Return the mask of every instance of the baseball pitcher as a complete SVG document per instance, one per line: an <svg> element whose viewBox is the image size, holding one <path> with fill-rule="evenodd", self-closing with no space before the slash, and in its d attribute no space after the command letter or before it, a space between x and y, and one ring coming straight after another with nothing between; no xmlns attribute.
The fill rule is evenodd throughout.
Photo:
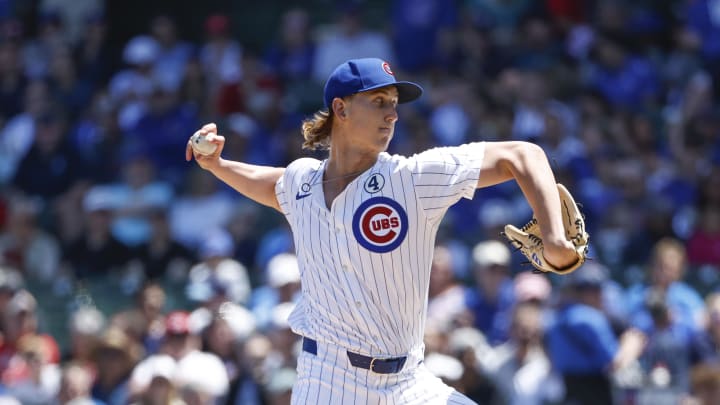
<svg viewBox="0 0 720 405"><path fill-rule="evenodd" d="M415 100L424 92L418 84L396 80L389 63L376 58L348 60L336 68L327 81L324 90L325 107L301 125L307 149L327 149L327 159L300 158L284 168L258 166L220 158L225 140L213 123L205 125L189 139L185 159L194 158L199 165L247 197L282 212L291 226L301 273L302 298L289 319L292 330L303 337L303 350L298 361L298 376L292 392L293 403L341 404L352 403L411 404L465 404L473 402L432 375L423 364L423 341L431 262L437 229L448 208L462 197L472 199L475 189L515 179L535 214L530 224L520 229L512 227L512 241L544 271L570 272L584 261L584 250L576 246L577 222L567 229L556 182L543 150L527 142L481 142L431 149L409 157L390 155L386 151L398 119L397 105Z"/></svg>

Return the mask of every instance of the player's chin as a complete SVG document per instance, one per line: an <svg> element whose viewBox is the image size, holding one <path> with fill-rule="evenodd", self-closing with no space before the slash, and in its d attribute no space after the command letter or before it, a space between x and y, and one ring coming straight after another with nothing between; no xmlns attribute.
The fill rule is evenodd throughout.
<svg viewBox="0 0 720 405"><path fill-rule="evenodd" d="M379 135L382 140L388 142L393 138L394 134L394 129L392 128L380 128L378 132Z"/></svg>
<svg viewBox="0 0 720 405"><path fill-rule="evenodd" d="M383 151L387 150L388 147L392 139L392 135L388 136L383 136L383 137L379 139L378 145L381 150Z"/></svg>

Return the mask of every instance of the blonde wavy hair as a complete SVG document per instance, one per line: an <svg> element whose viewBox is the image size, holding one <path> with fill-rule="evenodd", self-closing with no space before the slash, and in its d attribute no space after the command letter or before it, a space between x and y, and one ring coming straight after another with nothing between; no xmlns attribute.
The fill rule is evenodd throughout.
<svg viewBox="0 0 720 405"><path fill-rule="evenodd" d="M328 150L330 147L330 137L332 126L333 113L327 109L324 109L317 112L310 118L303 121L302 126L302 133L305 140L302 146L303 149L316 150Z"/></svg>

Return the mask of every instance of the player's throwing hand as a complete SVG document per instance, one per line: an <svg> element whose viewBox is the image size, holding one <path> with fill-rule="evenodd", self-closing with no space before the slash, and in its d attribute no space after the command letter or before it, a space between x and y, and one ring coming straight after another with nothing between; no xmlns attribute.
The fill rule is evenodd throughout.
<svg viewBox="0 0 720 405"><path fill-rule="evenodd" d="M205 125L191 136L187 143L186 150L186 161L190 161L193 157L203 169L210 170L218 163L220 155L224 147L225 139L223 136L217 134L217 127L213 122ZM214 150L212 147L214 144Z"/></svg>

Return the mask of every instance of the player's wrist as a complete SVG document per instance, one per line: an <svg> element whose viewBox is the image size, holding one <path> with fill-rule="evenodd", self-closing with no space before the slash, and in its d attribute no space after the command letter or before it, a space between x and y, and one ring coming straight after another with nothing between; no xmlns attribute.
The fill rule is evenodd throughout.
<svg viewBox="0 0 720 405"><path fill-rule="evenodd" d="M543 236L543 243L546 249L556 252L560 252L564 250L574 250L572 243L567 240L564 235L549 234Z"/></svg>
<svg viewBox="0 0 720 405"><path fill-rule="evenodd" d="M562 241L558 241L555 243L546 243L543 240L545 246L544 247L543 255L547 262L556 268L561 269L569 267L575 264L579 259L574 247L571 243L563 239Z"/></svg>
<svg viewBox="0 0 720 405"><path fill-rule="evenodd" d="M217 175L218 171L222 170L226 165L227 162L219 156L215 158L204 159L201 163L201 167L206 170L213 174Z"/></svg>

